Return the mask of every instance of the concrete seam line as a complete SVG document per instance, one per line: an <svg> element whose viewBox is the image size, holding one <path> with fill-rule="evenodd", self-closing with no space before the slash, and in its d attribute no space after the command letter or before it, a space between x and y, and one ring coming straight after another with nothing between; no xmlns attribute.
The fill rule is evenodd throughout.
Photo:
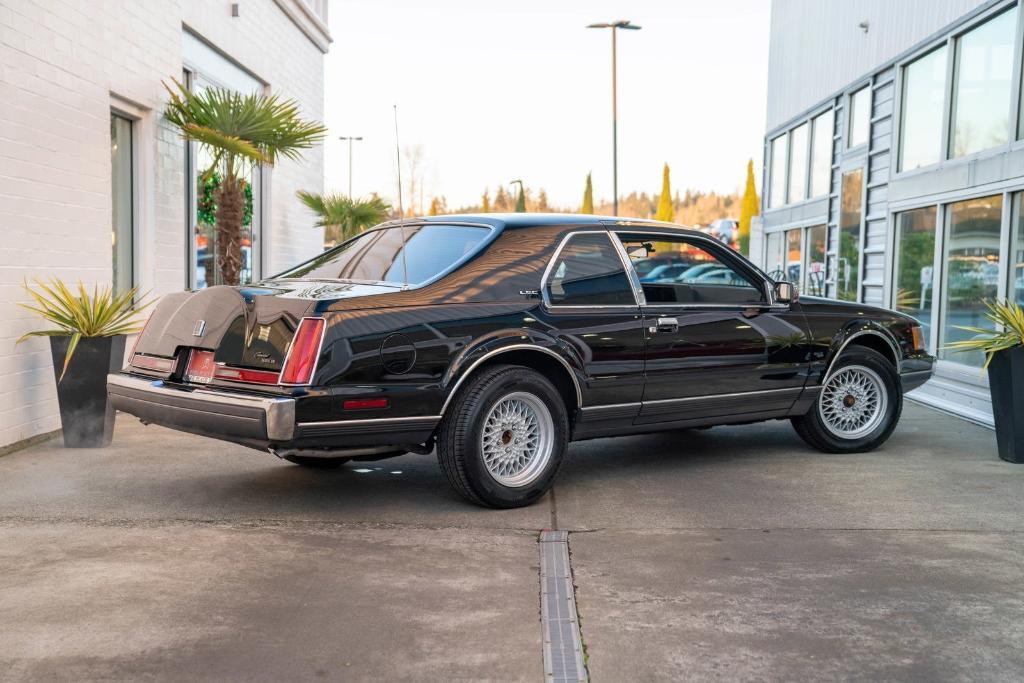
<svg viewBox="0 0 1024 683"><path fill-rule="evenodd" d="M541 618L545 680L556 682L584 682L588 680L584 658L568 550L568 531L541 531L540 542L540 561Z"/></svg>

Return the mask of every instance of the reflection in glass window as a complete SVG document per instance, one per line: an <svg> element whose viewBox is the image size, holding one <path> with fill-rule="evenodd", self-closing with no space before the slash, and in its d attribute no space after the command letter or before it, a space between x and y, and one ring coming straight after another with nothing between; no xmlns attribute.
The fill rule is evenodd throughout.
<svg viewBox="0 0 1024 683"><path fill-rule="evenodd" d="M813 137L810 176L810 197L818 197L826 195L830 192L833 148L833 112L831 109L812 120Z"/></svg>
<svg viewBox="0 0 1024 683"><path fill-rule="evenodd" d="M784 134L772 140L770 145L771 165L769 184L769 207L773 208L783 205L785 201L786 159L786 144L787 136Z"/></svg>
<svg viewBox="0 0 1024 683"><path fill-rule="evenodd" d="M859 301L860 243L862 216L863 184L863 169L858 169L844 174L842 178L839 245L837 269L837 298L842 300Z"/></svg>
<svg viewBox="0 0 1024 683"><path fill-rule="evenodd" d="M1010 279L1007 298L1024 306L1024 215L1021 214L1024 210L1024 192L1018 192L1014 198L1014 214L1011 227L1011 242L1009 268L1009 275Z"/></svg>
<svg viewBox="0 0 1024 683"><path fill-rule="evenodd" d="M766 235L766 265L765 270L769 277L776 281L784 279L784 233L780 232L773 232Z"/></svg>
<svg viewBox="0 0 1024 683"><path fill-rule="evenodd" d="M807 245L806 278L803 291L814 296L825 296L827 226L819 225L808 228Z"/></svg>
<svg viewBox="0 0 1024 683"><path fill-rule="evenodd" d="M899 213L896 217L896 237L897 241L895 275L896 284L895 309L910 315L921 321L926 344L930 344L932 332L932 314L936 212L934 206Z"/></svg>
<svg viewBox="0 0 1024 683"><path fill-rule="evenodd" d="M441 274L475 251L491 232L486 228L437 224L417 225L419 226L394 227L368 231L312 260L283 273L277 277L312 280L346 280L398 284L421 285Z"/></svg>
<svg viewBox="0 0 1024 683"><path fill-rule="evenodd" d="M867 143L869 134L871 99L870 86L866 86L850 95L848 102L850 110L848 115L849 131L847 137L849 147L854 147Z"/></svg>
<svg viewBox="0 0 1024 683"><path fill-rule="evenodd" d="M940 160L946 73L946 47L941 47L905 67L901 116L899 170L908 170L936 163Z"/></svg>
<svg viewBox="0 0 1024 683"><path fill-rule="evenodd" d="M110 119L111 145L112 233L113 265L112 284L114 293L123 293L134 287L133 266L133 182L132 121L112 113Z"/></svg>
<svg viewBox="0 0 1024 683"><path fill-rule="evenodd" d="M785 270L785 280L799 285L801 281L802 269L802 247L801 245L802 229L794 229L786 232L786 236L785 249L786 253Z"/></svg>
<svg viewBox="0 0 1024 683"><path fill-rule="evenodd" d="M979 367L983 365L984 357L981 352L957 352L943 348L952 342L972 338L974 334L957 328L961 326L991 327L984 315L987 309L982 302L996 298L998 293L1000 233L1002 207L1002 195L997 195L949 204L945 256L945 284L943 298L943 313L939 355L945 359Z"/></svg>
<svg viewBox="0 0 1024 683"><path fill-rule="evenodd" d="M654 269L640 280L648 304L691 303L716 304L739 304L764 303L765 295L759 280L752 279L732 265L728 259L722 258L713 250L704 248L684 239L666 239L660 236L627 235L619 237L633 262L643 261L652 257L661 259L667 267L663 269Z"/></svg>
<svg viewBox="0 0 1024 683"><path fill-rule="evenodd" d="M1016 16L1016 9L1003 13L963 35L957 42L957 55L955 69L951 156L958 157L1004 144L1008 141L1008 114L1010 105Z"/></svg>
<svg viewBox="0 0 1024 683"><path fill-rule="evenodd" d="M805 123L792 130L790 134L789 173L789 179L787 199L789 203L799 202L805 198L807 175L808 134L809 125Z"/></svg>
<svg viewBox="0 0 1024 683"><path fill-rule="evenodd" d="M546 286L547 299L554 305L576 306L609 305L636 305L636 299L621 260L607 233L593 233L573 236L559 254L550 272Z"/></svg>

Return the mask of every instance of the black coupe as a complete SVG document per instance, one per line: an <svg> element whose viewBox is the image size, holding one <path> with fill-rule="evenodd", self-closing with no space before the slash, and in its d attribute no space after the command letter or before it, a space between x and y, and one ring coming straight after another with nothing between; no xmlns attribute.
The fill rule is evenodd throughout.
<svg viewBox="0 0 1024 683"><path fill-rule="evenodd" d="M453 488L474 503L496 507L522 506L537 500L551 485L571 440L788 418L804 441L826 453L873 450L889 437L901 414L902 394L930 378L934 361L925 351L920 324L909 316L865 305L798 296L792 283L774 282L750 262L708 235L659 222L574 215L490 214L434 217L382 224L276 277L249 286L220 286L162 297L121 373L109 375L108 390L115 407L147 422L251 446L306 467L332 467L349 460L367 460L434 451ZM648 268L642 281L632 264L669 264L672 268Z"/></svg>

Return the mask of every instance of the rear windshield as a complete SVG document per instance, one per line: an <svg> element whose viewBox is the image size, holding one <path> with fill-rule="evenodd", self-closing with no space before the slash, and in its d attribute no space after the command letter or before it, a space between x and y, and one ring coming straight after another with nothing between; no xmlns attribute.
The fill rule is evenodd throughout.
<svg viewBox="0 0 1024 683"><path fill-rule="evenodd" d="M392 227L370 231L316 258L278 276L282 278L321 280L337 279L421 285L440 275L474 252L489 235L490 229L477 227L427 224L402 227Z"/></svg>

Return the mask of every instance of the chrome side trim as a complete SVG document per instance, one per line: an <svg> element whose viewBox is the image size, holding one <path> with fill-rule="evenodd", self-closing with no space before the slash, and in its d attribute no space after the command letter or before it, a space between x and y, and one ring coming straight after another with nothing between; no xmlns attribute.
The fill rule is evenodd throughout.
<svg viewBox="0 0 1024 683"><path fill-rule="evenodd" d="M606 404L581 407L580 410L584 411L584 412L604 409L625 408L639 407L643 404L640 402L626 402L628 403Z"/></svg>
<svg viewBox="0 0 1024 683"><path fill-rule="evenodd" d="M442 415L431 415L429 416L416 416L385 418L375 418L342 420L302 422L298 423L298 427L321 426L346 426L375 425L386 426L390 424L398 425L411 422L432 420L436 421L440 421Z"/></svg>
<svg viewBox="0 0 1024 683"><path fill-rule="evenodd" d="M478 366L488 359L500 354L512 351L521 350L540 351L553 357L564 366L573 382L577 398L577 407L582 406L582 392L576 376L572 368L565 359L553 351L544 347L530 344L515 344L495 349L486 353L475 361L465 370L454 384L448 394L440 411L442 415L446 412L449 404L454 397L459 387L472 373Z"/></svg>
<svg viewBox="0 0 1024 683"><path fill-rule="evenodd" d="M625 270L627 277L631 281L634 297L634 304L630 305L569 305L553 304L548 296L547 287L548 279L561 253L569 241L577 235L592 234L605 235L615 250L616 241L608 230L575 230L566 234L558 244L543 272L540 286L541 298L546 308L554 310L593 309L608 309L628 311L635 311L639 305L636 291L629 276L630 268ZM620 262L622 257L619 254Z"/></svg>
<svg viewBox="0 0 1024 683"><path fill-rule="evenodd" d="M609 231L609 236L617 252L629 279L634 292L634 297L638 305L642 307L647 305L646 298L642 288L642 284L623 245L621 240L616 233Z"/></svg>
<svg viewBox="0 0 1024 683"><path fill-rule="evenodd" d="M871 329L867 329L858 331L846 338L827 365L822 376L827 377L829 372L836 361L851 341L861 336L872 335L883 339L893 351L893 355L897 372L899 372L902 358L897 345L888 336L879 331Z"/></svg>
<svg viewBox="0 0 1024 683"><path fill-rule="evenodd" d="M160 403L159 397L184 397L219 405L248 406L261 409L266 414L267 438L273 441L287 441L292 439L295 426L295 399L280 397L263 397L231 393L202 388L182 389L167 387L162 380L152 380L113 373L107 375L107 387L121 387L145 393L154 396L154 403Z"/></svg>
<svg viewBox="0 0 1024 683"><path fill-rule="evenodd" d="M660 399L643 401L643 405L659 405L675 403L688 403L701 401L718 398L737 397L765 395L775 395L787 393L797 394L803 391L803 387L786 387L788 388L773 389L744 392L712 394L688 397L667 399Z"/></svg>

